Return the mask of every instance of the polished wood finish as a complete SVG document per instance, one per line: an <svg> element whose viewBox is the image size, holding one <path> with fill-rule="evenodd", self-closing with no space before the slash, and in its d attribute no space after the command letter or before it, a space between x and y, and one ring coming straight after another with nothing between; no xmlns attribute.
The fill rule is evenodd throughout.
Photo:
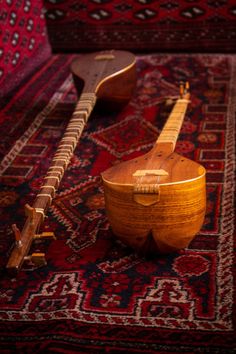
<svg viewBox="0 0 236 354"><path fill-rule="evenodd" d="M75 59L71 66L74 79L80 97L62 139L54 156L51 165L44 178L44 182L39 191L32 206L26 205L25 211L27 219L21 232L14 223L12 228L15 235L15 244L9 260L7 266L8 271L14 274L19 271L25 259L26 260L32 262L37 266L45 264L44 254L40 253L35 253L29 257L28 253L34 238L55 237L53 233L49 234L42 233L41 236L38 231L44 220L47 211L51 204L64 173L69 163L87 121L98 99L104 99L110 102L122 104L126 103L131 97L136 81L135 58L133 54L123 51L104 51L102 52L88 54Z"/></svg>
<svg viewBox="0 0 236 354"><path fill-rule="evenodd" d="M81 91L86 92L95 92L98 99L104 104L104 100L108 104L110 103L112 107L116 106L119 107L124 105L131 99L136 82L136 73L135 58L132 53L121 51L110 51L111 55L106 56L99 53L92 53L75 60L71 66L74 82L77 89L78 95L80 95Z"/></svg>
<svg viewBox="0 0 236 354"><path fill-rule="evenodd" d="M189 101L188 84L187 89L177 101L155 145L147 154L112 167L102 174L104 186L106 208L109 221L114 233L121 241L135 249L139 254L162 253L169 253L186 247L200 229L204 220L206 204L205 175L204 167L174 152L176 142Z"/></svg>

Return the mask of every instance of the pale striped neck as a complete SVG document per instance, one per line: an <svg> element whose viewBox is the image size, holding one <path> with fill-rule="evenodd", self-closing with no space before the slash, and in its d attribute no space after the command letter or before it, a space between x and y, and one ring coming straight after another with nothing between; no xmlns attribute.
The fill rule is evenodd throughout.
<svg viewBox="0 0 236 354"><path fill-rule="evenodd" d="M177 139L178 139L179 133L184 119L188 104L190 101L187 99L178 99L168 118L168 119L163 128L156 142L156 144L167 144L171 146L172 150L173 151L174 151Z"/></svg>
<svg viewBox="0 0 236 354"><path fill-rule="evenodd" d="M88 119L95 105L96 101L96 97L95 93L82 93L82 94L76 106L72 116L59 145L57 150L52 160L52 164L48 170L46 175L44 178L44 182L38 194L37 194L34 206L37 210L41 210L42 214L43 214L46 208L51 205L52 200L68 165L82 133Z"/></svg>
<svg viewBox="0 0 236 354"><path fill-rule="evenodd" d="M82 93L76 106L72 116L72 125L73 123L73 119L77 119L76 118L78 114L81 118L81 114L83 116L85 121L87 121L95 105L96 101L97 98L95 93Z"/></svg>

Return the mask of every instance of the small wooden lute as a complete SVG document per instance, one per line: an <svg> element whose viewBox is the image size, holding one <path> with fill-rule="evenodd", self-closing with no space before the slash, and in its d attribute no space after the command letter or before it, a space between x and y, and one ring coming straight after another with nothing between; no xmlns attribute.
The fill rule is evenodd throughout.
<svg viewBox="0 0 236 354"><path fill-rule="evenodd" d="M124 162L105 171L102 175L104 186L107 215L114 233L118 238L141 254L160 253L169 253L186 247L200 229L203 223L206 205L205 172L204 167L174 152L176 143L189 101L190 96L188 84L181 86L181 92L180 97L175 104L163 129L153 148L146 154L132 160Z"/></svg>
<svg viewBox="0 0 236 354"><path fill-rule="evenodd" d="M34 239L45 237L54 237L53 233L45 233L39 234L39 230L44 220L47 211L52 202L61 180L88 119L98 98L111 104L125 104L131 97L136 81L135 56L129 52L112 50L88 54L80 57L72 63L71 68L75 84L80 97L62 139L52 160L52 163L44 179L44 182L39 191L32 207L27 204L25 208L27 219L21 232L14 223L13 228L15 236L15 244L7 264L7 269L13 273L17 272L21 267L24 260L28 260L38 265L45 264L45 255L41 253L36 253L28 255L31 245Z"/></svg>

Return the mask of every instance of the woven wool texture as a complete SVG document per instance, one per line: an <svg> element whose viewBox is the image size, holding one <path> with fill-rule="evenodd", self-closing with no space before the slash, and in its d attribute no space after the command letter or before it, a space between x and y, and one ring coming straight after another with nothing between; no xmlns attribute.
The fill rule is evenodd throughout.
<svg viewBox="0 0 236 354"><path fill-rule="evenodd" d="M2 0L1 2L0 17L0 84L1 86L0 97L3 97L19 86L24 79L29 77L31 73L35 71L42 63L46 61L50 54L51 50L47 38L42 1L40 0L33 1L29 0L25 1Z"/></svg>
<svg viewBox="0 0 236 354"><path fill-rule="evenodd" d="M50 1L45 1L47 23L51 45L54 51L70 51L91 50L108 48L119 49L126 49L136 51L153 51L217 52L223 53L236 51L236 7L234 0L225 1L187 0L176 1L157 0L135 0L131 1L109 0L100 0L82 1L70 0Z"/></svg>
<svg viewBox="0 0 236 354"><path fill-rule="evenodd" d="M77 98L69 69L73 56L62 55L52 56L41 69L24 84L16 95L6 102L1 112L1 179L0 202L1 207L0 230L1 277L0 284L0 347L3 352L38 353L52 352L75 353L117 353L121 352L150 353L233 353L235 336L233 320L235 312L233 297L234 231L234 211L233 207L235 186L234 172L235 160L235 96L236 62L234 56L216 55L152 55L137 57L138 80L136 90L130 103L120 112L104 113L94 111L91 116L44 223L44 231L54 231L58 239L51 242L35 242L31 251L46 252L47 265L37 269L25 263L17 278L10 279L6 274L5 267L13 242L11 224L16 223L21 230L24 223L24 204L33 202L72 112ZM166 96L177 95L179 81L188 79L191 84L191 102L175 150L182 155L197 161L207 169L207 211L203 227L188 248L173 254L146 259L135 254L133 250L118 241L112 233L106 214L100 173L110 166L143 154L151 149L159 134L170 110L162 103Z"/></svg>

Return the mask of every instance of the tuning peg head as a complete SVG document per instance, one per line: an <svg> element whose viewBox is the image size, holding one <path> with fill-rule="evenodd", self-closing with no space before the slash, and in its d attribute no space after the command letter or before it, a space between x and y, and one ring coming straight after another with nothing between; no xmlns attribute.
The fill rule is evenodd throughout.
<svg viewBox="0 0 236 354"><path fill-rule="evenodd" d="M12 227L13 233L14 231L15 241L18 248L22 247L21 234L20 230L19 229L16 225L17 224L13 224Z"/></svg>
<svg viewBox="0 0 236 354"><path fill-rule="evenodd" d="M182 82L180 82L180 86L179 89L180 93L180 97L182 98L184 94L184 83Z"/></svg>
<svg viewBox="0 0 236 354"><path fill-rule="evenodd" d="M38 267L43 266L47 264L45 257L45 254L43 253L39 253L35 252L28 256L24 257L24 260L33 263L33 265L37 266Z"/></svg>

